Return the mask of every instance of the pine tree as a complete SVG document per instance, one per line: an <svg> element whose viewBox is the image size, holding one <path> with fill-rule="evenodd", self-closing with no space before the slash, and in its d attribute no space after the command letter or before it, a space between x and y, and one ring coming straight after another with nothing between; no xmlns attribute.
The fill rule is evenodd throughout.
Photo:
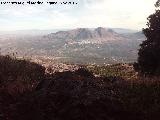
<svg viewBox="0 0 160 120"><path fill-rule="evenodd" d="M148 27L144 29L143 30L144 35L146 36L146 40L141 43L140 48L138 54L138 61L135 65L135 70L137 70L140 74L147 75L160 75L160 9L159 11L160 4L160 0L158 0L155 5L156 9L157 8L154 14L150 15L147 19L148 20L147 25Z"/></svg>

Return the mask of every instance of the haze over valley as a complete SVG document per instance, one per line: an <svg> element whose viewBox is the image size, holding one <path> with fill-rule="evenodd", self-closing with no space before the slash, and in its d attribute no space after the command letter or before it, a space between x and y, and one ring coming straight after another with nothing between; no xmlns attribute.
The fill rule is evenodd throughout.
<svg viewBox="0 0 160 120"><path fill-rule="evenodd" d="M26 30L20 31L0 32L0 42L1 54L10 54L14 53L19 57L31 57L34 59L42 58L55 60L59 62L75 63L82 64L107 64L125 62L132 62L136 61L137 57L137 53L140 43L145 40L144 36L141 32L133 30L126 29L120 28L109 28L100 27L96 28L83 28L58 30Z"/></svg>

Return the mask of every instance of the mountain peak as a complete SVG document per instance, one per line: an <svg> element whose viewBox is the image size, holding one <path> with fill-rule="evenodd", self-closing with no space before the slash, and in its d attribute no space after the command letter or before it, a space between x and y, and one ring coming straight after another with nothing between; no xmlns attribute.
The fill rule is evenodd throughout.
<svg viewBox="0 0 160 120"><path fill-rule="evenodd" d="M86 39L93 38L93 34L92 31L86 28L79 28L76 30L74 31L77 31L77 35L76 35L75 39L79 39L77 40L82 39Z"/></svg>
<svg viewBox="0 0 160 120"><path fill-rule="evenodd" d="M78 28L74 30L81 31L85 31L90 29L87 28Z"/></svg>
<svg viewBox="0 0 160 120"><path fill-rule="evenodd" d="M99 27L94 30L107 30L103 27Z"/></svg>
<svg viewBox="0 0 160 120"><path fill-rule="evenodd" d="M107 29L102 27L99 27L95 29L95 31L99 37L104 37L109 36L114 33L114 31L109 29L108 31Z"/></svg>
<svg viewBox="0 0 160 120"><path fill-rule="evenodd" d="M62 31L55 33L54 32L51 36L51 38L55 39L59 38L57 39L70 40L77 40L75 41L79 40L77 41L82 40L87 40L92 39L96 40L97 39L110 40L116 38L114 37L118 35L119 34L115 32L111 29L107 29L103 27L99 27L94 29L84 28L79 28L67 31Z"/></svg>

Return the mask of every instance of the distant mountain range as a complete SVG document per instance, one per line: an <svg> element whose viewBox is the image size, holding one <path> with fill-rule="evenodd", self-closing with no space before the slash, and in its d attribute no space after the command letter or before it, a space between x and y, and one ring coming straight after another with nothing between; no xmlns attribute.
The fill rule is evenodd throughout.
<svg viewBox="0 0 160 120"><path fill-rule="evenodd" d="M46 30L34 29L30 29L26 30L14 30L6 31L0 30L0 35L19 35L17 36L28 35L36 36L39 35L44 35L52 33L55 33L59 31L63 31L61 30L65 31L72 30L70 29L50 29ZM116 32L120 34L125 34L139 32L136 30L121 28L109 28L107 29L111 29ZM86 28L92 30L96 28Z"/></svg>
<svg viewBox="0 0 160 120"><path fill-rule="evenodd" d="M16 51L21 55L43 56L44 57L58 58L58 61L63 62L83 63L98 64L106 64L122 62L132 62L136 61L137 57L137 51L139 47L139 44L145 39L144 35L140 32L128 30L128 32L127 33L127 29L115 29L99 27L94 29L86 28L76 28L78 29L60 31L48 34L41 36L23 36L19 37L15 35L13 38L13 36L7 37L0 37L0 48L2 48L2 52L10 51L14 52Z"/></svg>
<svg viewBox="0 0 160 120"><path fill-rule="evenodd" d="M123 34L134 33L138 32L138 30L134 30L122 28L111 28L112 30L120 34Z"/></svg>

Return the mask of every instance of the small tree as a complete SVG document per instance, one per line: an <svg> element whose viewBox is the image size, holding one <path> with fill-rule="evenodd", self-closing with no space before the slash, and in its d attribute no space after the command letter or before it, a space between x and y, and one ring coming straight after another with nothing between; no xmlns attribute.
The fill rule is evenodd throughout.
<svg viewBox="0 0 160 120"><path fill-rule="evenodd" d="M139 72L140 74L147 75L160 75L160 12L159 8L160 4L160 0L158 0L155 5L156 9L157 8L154 14L150 15L147 20L148 20L147 24L148 28L143 29L143 32L146 37L146 40L141 43L140 48L138 54L138 61L135 65L135 70Z"/></svg>

